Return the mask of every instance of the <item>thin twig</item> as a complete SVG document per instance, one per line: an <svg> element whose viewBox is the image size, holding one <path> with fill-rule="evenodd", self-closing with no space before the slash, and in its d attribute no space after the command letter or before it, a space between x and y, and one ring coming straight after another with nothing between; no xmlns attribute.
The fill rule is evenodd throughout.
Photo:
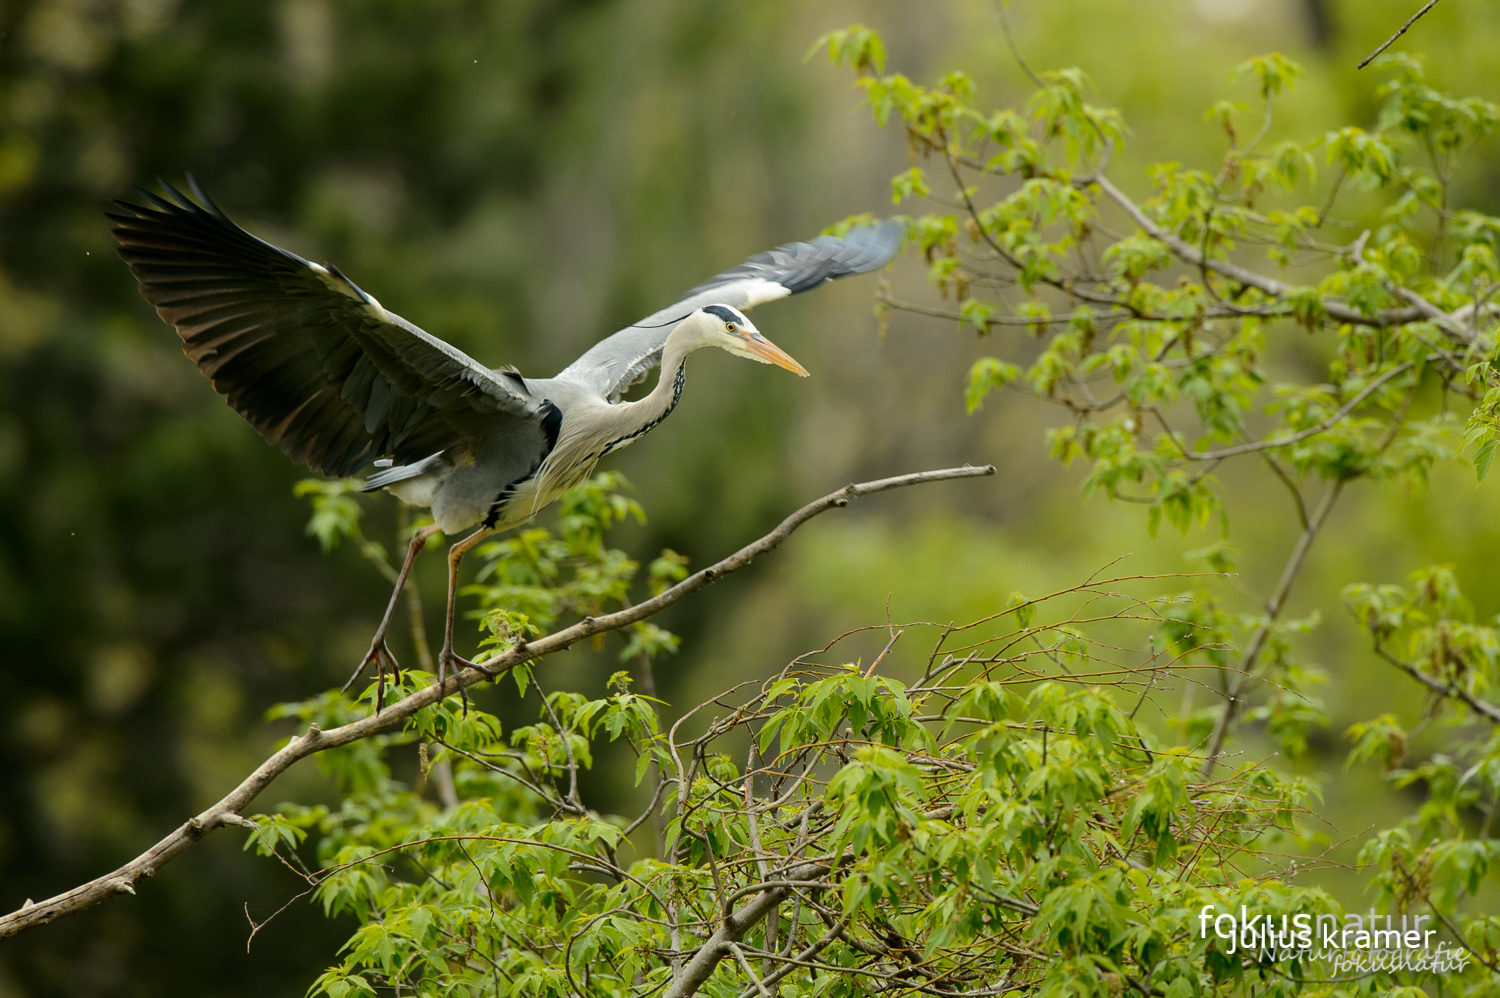
<svg viewBox="0 0 1500 998"><path fill-rule="evenodd" d="M848 920L840 917L826 934L802 951L794 955L790 955L790 951L778 955L778 959L783 960L784 965L773 973L765 977L763 984L769 986L776 983L813 958L830 944L842 936ZM752 998L758 989L752 987L741 994L740 998ZM800 894L797 901L800 905Z"/></svg>
<svg viewBox="0 0 1500 998"><path fill-rule="evenodd" d="M1413 15L1392 35L1368 56L1358 64L1357 69L1362 69L1370 63L1410 29L1414 23L1435 6L1438 0L1430 0L1424 6Z"/></svg>
<svg viewBox="0 0 1500 998"><path fill-rule="evenodd" d="M1035 72L1025 60L1014 38L1004 0L995 0L994 4L1005 37L1013 58L1017 64L1038 88L1044 88L1046 84L1039 74Z"/></svg>
<svg viewBox="0 0 1500 998"><path fill-rule="evenodd" d="M728 946L746 973L751 979L764 998L773 998L760 976L756 974L744 952L736 942L730 942Z"/></svg>
<svg viewBox="0 0 1500 998"><path fill-rule="evenodd" d="M1231 457L1263 450L1288 446L1331 429L1387 382L1413 367L1413 362L1405 362L1385 372L1369 384L1332 415L1320 423L1297 432L1288 437L1267 439L1207 452L1184 452L1189 459L1200 461L1218 461Z"/></svg>
<svg viewBox="0 0 1500 998"><path fill-rule="evenodd" d="M1428 675L1413 664L1393 656L1377 641L1374 650L1377 655L1390 664L1400 669L1425 686L1436 695L1460 700L1493 724L1500 725L1500 706L1481 699L1454 682L1444 680Z"/></svg>
<svg viewBox="0 0 1500 998"><path fill-rule="evenodd" d="M1204 257L1197 248L1151 220L1133 200L1104 176L1100 175L1091 180L1112 200L1148 235L1162 243L1187 264L1207 268L1248 287L1254 288L1276 298L1288 298L1296 289L1292 285L1258 273L1229 261ZM1356 325L1385 327L1410 323L1426 318L1435 322L1457 341L1468 342L1468 332L1448 315L1409 289L1399 288L1400 295L1411 304L1405 309L1381 309L1369 314L1342 302L1325 298L1320 301L1329 318Z"/></svg>
<svg viewBox="0 0 1500 998"><path fill-rule="evenodd" d="M1212 732L1202 767L1202 776L1211 776L1231 726L1243 704L1243 688L1256 669L1260 655L1318 533L1341 493L1346 481L1341 479L1330 486L1317 506L1291 552L1275 589L1265 605L1265 614L1247 646L1239 668L1227 682L1225 691L1227 700Z"/></svg>
<svg viewBox="0 0 1500 998"><path fill-rule="evenodd" d="M790 892L791 888L776 886L763 891L745 905L725 916L716 931L697 951L683 969L681 974L665 992L663 998L687 998L694 993L707 981L724 957L731 953L730 944L736 943L753 927L774 909ZM790 870L788 880L801 881L826 870L826 863L808 863Z"/></svg>

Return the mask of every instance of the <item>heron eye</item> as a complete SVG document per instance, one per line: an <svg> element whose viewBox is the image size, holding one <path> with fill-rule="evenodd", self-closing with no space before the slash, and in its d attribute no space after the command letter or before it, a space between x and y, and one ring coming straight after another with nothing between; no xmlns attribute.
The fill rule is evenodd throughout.
<svg viewBox="0 0 1500 998"><path fill-rule="evenodd" d="M737 327L735 323L731 322L727 322L725 325L726 332L732 333L736 332Z"/></svg>

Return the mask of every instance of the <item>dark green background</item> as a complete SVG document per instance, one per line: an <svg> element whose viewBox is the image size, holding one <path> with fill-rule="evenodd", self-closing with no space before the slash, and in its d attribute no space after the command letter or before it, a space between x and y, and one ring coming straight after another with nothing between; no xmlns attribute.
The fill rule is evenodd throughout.
<svg viewBox="0 0 1500 998"><path fill-rule="evenodd" d="M743 256L863 211L890 212L887 178L907 165L903 136L874 129L844 73L801 56L821 31L862 20L886 32L893 66L921 79L962 64L995 106L1024 99L988 2L641 0L382 0L0 0L0 789L0 910L51 894L111 869L238 782L286 730L261 720L267 706L339 683L358 658L383 604L385 585L348 546L325 558L302 532L307 510L290 495L301 473L223 406L140 297L113 251L102 212L135 184L194 172L236 220L307 257L332 260L389 307L485 361L549 375L595 340ZM995 348L939 322L901 318L878 340L865 277L757 312L756 323L814 372L807 383L723 356L694 357L682 408L618 461L653 519L621 539L639 557L668 544L702 564L754 538L796 503L853 479L963 462L996 462L998 478L879 500L869 510L811 530L785 551L671 615L685 651L663 667L663 694L678 704L779 665L846 626L896 616L977 616L1013 590L1071 583L1124 551L1169 569L1212 537L1146 539L1138 513L1079 501L1075 474L1047 465L1041 431L1053 412L996 399L975 419L962 415L961 376L972 358ZM1221 144L1200 113L1216 97L1254 98L1228 71L1245 56L1278 47L1309 63L1309 80L1287 104L1285 131L1306 134L1371 115L1373 81L1352 66L1411 12L1407 2L1014 0L1019 37L1037 66L1082 65L1135 129L1114 175L1142 194L1141 164L1157 159L1209 161ZM349 930L296 903L246 948L245 907L262 919L299 889L286 870L242 854L235 833L215 835L130 896L0 944L0 996L300 995ZM1481 595L1500 563L1495 499L1458 469L1425 497L1365 489L1322 542L1293 608L1335 615L1338 586L1359 579L1390 581L1428 560L1457 561ZM1432 52L1439 83L1493 98L1498 15L1490 4L1449 0L1401 44ZM1286 552L1287 512L1227 474L1247 585L1264 588ZM1348 683L1332 728L1384 706L1390 687L1333 621L1314 649ZM311 766L271 788L258 806L326 794ZM1493 166L1470 173L1464 198L1494 212L1498 176ZM902 298L930 299L919 268L904 263L891 275ZM393 500L369 501L371 535L390 543ZM613 659L609 649L561 678L595 685ZM1350 813L1355 784L1330 789L1330 817ZM1340 746L1330 734L1313 767L1338 771ZM422 578L430 605L441 593L432 558Z"/></svg>

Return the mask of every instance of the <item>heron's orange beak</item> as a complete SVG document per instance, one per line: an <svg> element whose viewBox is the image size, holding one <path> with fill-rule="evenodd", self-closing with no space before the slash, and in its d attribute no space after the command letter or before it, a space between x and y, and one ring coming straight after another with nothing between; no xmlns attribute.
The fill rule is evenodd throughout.
<svg viewBox="0 0 1500 998"><path fill-rule="evenodd" d="M799 363L785 352L767 339L757 331L752 331L745 334L742 338L747 347L758 359L785 369L803 377L809 376L809 372Z"/></svg>

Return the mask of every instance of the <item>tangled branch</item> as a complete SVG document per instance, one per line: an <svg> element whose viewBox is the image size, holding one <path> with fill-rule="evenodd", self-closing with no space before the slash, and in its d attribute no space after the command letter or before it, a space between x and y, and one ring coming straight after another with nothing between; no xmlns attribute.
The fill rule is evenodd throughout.
<svg viewBox="0 0 1500 998"><path fill-rule="evenodd" d="M456 808L428 808L388 775L350 794L341 815L365 815L376 805L403 817L379 829L317 809L289 808L272 819L317 832L325 865L306 878L325 910L353 912L362 924L312 990L335 997L422 991L437 982L515 995L539 981L554 998L685 998L704 993L756 998L808 987L826 973L863 982L876 991L948 998L1033 990L1050 977L1076 971L1071 952L1107 950L1124 983L1140 991L1166 973L1197 978L1207 942L1183 935L1172 900L1185 891L1224 892L1252 903L1280 859L1265 847L1306 809L1306 789L1255 766L1215 780L1197 774L1198 748L1169 742L1135 723L1134 714L1170 675L1189 680L1201 634L1172 626L1181 598L1131 596L1132 584L1178 576L1114 576L1100 574L1040 600L1013 597L993 614L965 624L912 622L856 629L797 659L762 683L744 683L686 712L664 732L649 704L622 684L605 700L560 692L544 697L543 724L504 733L494 722L452 712L434 725L470 792ZM609 738L616 760L629 747L641 778L653 762L660 779L641 818L606 818L564 794L575 761L558 747L571 737L583 746ZM869 663L829 658L847 638L885 636ZM475 776L525 771L531 804ZM623 836L659 814L665 832L659 854ZM1168 634L1162 650L1116 640L1138 627ZM751 744L742 768L724 750ZM922 631L936 632L930 646L911 647ZM1121 878L1143 874L1130 898ZM536 802L553 811L545 820L528 809ZM1326 904L1315 891L1297 898Z"/></svg>

